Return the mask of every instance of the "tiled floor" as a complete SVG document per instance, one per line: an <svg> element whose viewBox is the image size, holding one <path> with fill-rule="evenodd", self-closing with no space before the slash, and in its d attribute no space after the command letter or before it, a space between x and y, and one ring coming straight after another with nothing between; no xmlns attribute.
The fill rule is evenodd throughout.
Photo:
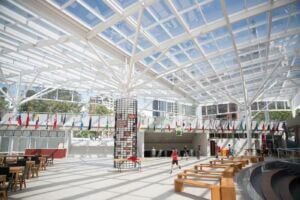
<svg viewBox="0 0 300 200"><path fill-rule="evenodd" d="M112 166L112 158L70 158L72 159L56 160L54 166L48 167L47 171L41 172L39 178L30 179L27 183L27 188L17 192L9 194L9 199L14 200L77 200L81 199L118 200L148 200L146 199L158 200L169 199L167 200L196 199L210 199L210 190L186 186L183 193L175 193L173 184L176 174L186 168L190 168L200 161L193 158L186 160L179 160L183 168L181 170L177 169L170 174L171 161L170 158L159 158L145 159L141 173L135 169L127 171L118 172ZM200 162L207 163L210 158L206 157L202 157ZM238 199L242 199L238 194Z"/></svg>

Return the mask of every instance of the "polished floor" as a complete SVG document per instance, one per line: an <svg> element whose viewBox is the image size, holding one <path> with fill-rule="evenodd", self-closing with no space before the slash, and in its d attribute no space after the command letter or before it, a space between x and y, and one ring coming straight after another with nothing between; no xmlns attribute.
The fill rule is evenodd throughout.
<svg viewBox="0 0 300 200"><path fill-rule="evenodd" d="M144 161L141 173L135 169L126 171L118 172L112 166L112 158L103 158L91 157L89 158L72 158L60 160L56 160L54 166L48 167L46 171L42 171L39 178L34 178L27 181L27 188L13 193L9 193L9 199L14 200L80 200L87 199L92 200L96 199L103 200L161 200L165 199L172 200L210 199L210 191L206 189L186 186L184 192L180 193L175 193L173 183L177 173L185 169L190 168L195 164L201 162L206 163L212 158L206 157L202 157L200 161L193 158L186 160L184 159L179 162L182 166L182 170L176 169L170 174L171 161L170 158L151 158ZM241 194L237 188L237 199L244 199Z"/></svg>

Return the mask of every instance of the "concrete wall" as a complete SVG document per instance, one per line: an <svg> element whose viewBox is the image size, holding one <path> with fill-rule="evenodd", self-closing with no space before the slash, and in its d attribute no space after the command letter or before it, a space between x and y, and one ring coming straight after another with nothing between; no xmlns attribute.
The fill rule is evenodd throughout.
<svg viewBox="0 0 300 200"><path fill-rule="evenodd" d="M151 150L153 146L155 149L172 150L170 149L175 148L178 150L182 150L185 144L189 149L193 149L195 143L193 143L196 134L194 133L185 133L181 136L176 136L176 134L174 133L170 133L166 132L166 133L145 132L145 150Z"/></svg>

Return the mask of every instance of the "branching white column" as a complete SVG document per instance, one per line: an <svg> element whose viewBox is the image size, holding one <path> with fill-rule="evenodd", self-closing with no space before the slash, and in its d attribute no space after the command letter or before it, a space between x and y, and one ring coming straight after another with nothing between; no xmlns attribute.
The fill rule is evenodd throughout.
<svg viewBox="0 0 300 200"><path fill-rule="evenodd" d="M251 133L252 135L251 131L252 133L251 122L251 108L250 106L246 106L245 109L246 111L245 112L246 116L245 114L246 125L247 141L247 145L248 149L251 149L252 145L252 137Z"/></svg>

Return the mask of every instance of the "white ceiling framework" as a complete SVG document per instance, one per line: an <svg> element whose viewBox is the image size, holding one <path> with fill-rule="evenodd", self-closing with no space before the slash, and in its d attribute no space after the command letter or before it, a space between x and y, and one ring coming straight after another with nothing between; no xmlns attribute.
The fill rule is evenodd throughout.
<svg viewBox="0 0 300 200"><path fill-rule="evenodd" d="M51 0L45 1L25 0L2 0L0 4L0 65L3 81L17 83L20 78L31 85L42 85L46 88L60 88L76 90L91 90L98 92L105 91L119 95L146 96L156 98L166 98L200 104L220 103L229 101L241 105L250 104L257 100L277 98L288 101L299 92L300 80L300 2L295 0L205 0L201 1L179 0L99 0L95 1L83 0Z"/></svg>

